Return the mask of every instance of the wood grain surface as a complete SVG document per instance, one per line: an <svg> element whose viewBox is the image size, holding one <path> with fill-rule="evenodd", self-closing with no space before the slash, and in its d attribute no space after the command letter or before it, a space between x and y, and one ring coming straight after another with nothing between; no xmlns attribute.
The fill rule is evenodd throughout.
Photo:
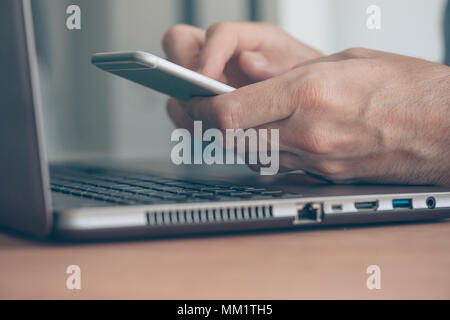
<svg viewBox="0 0 450 320"><path fill-rule="evenodd" d="M149 240L132 240L119 242L77 243L40 242L9 233L0 233L0 299L112 299L340 299L365 298L372 299L450 299L450 220L445 221L413 224L396 224L288 232L273 232ZM67 290L66 285L66 269L68 265L78 265L81 269L81 290ZM366 268L370 265L378 265L381 269L381 290L368 290L366 286Z"/></svg>

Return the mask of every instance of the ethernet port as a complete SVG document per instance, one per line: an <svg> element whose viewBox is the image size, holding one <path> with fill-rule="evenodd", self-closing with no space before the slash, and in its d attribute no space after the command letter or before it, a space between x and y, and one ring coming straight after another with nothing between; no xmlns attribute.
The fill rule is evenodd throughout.
<svg viewBox="0 0 450 320"><path fill-rule="evenodd" d="M323 213L322 204L320 203L305 203L301 204L297 204L297 214L295 218L293 223L296 224L303 224L318 223L322 222L322 217Z"/></svg>

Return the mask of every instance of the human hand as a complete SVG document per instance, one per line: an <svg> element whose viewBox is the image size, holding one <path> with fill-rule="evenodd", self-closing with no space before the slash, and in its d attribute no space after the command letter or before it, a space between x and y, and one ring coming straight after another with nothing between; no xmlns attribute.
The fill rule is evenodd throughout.
<svg viewBox="0 0 450 320"><path fill-rule="evenodd" d="M319 52L302 44L278 27L265 23L235 22L222 22L212 25L207 31L187 25L178 25L169 29L163 38L163 47L169 60L180 65L237 88L256 82L264 80L283 73L291 69L297 64L322 56ZM187 114L182 104L174 99L169 99L167 107L169 114L177 126L192 130L192 120Z"/></svg>
<svg viewBox="0 0 450 320"><path fill-rule="evenodd" d="M194 120L202 120L207 127L222 129L279 129L280 171L302 170L338 183L367 182L450 185L450 68L439 64L404 56L365 49L353 48L337 54L302 63L295 68L278 76L241 88L231 93L209 98L196 98L189 101L186 106Z"/></svg>

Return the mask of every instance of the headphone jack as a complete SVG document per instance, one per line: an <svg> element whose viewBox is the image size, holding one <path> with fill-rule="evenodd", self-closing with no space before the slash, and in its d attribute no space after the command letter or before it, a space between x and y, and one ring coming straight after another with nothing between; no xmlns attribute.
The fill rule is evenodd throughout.
<svg viewBox="0 0 450 320"><path fill-rule="evenodd" d="M433 197L428 197L426 200L426 204L429 209L434 209L436 206L436 199Z"/></svg>

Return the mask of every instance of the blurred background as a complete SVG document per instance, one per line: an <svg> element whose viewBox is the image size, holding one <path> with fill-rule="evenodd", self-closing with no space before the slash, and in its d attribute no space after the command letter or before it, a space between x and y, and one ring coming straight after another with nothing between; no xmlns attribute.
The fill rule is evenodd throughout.
<svg viewBox="0 0 450 320"><path fill-rule="evenodd" d="M418 57L442 63L444 55L443 19L446 0L235 0L32 0L33 5L43 100L46 138L49 157L53 161L102 157L127 158L153 158L170 157L170 134L174 128L165 111L165 96L101 71L90 65L90 56L96 52L124 50L141 50L164 56L161 46L161 39L165 31L171 26L178 23L186 23L205 28L216 21L247 20L272 22L280 26L302 41L328 54L357 46L389 51ZM66 9L71 3L81 7L81 30L67 30L66 25ZM369 5L378 5L381 9L381 30L368 30L366 26L367 15L366 10Z"/></svg>

